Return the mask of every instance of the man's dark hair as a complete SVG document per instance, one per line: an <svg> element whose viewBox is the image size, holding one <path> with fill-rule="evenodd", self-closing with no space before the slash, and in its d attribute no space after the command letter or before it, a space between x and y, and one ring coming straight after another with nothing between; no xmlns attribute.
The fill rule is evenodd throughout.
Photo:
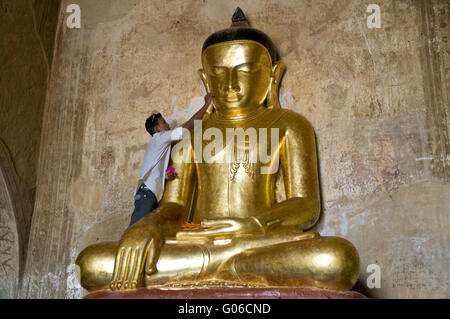
<svg viewBox="0 0 450 319"><path fill-rule="evenodd" d="M155 133L155 126L158 125L158 118L162 117L163 116L159 113L154 113L148 118L147 119L145 125L147 131L152 137Z"/></svg>

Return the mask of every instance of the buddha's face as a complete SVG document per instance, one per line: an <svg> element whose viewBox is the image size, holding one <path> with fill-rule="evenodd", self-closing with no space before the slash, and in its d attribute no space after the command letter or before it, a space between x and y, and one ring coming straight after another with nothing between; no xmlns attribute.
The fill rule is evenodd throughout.
<svg viewBox="0 0 450 319"><path fill-rule="evenodd" d="M202 56L203 70L203 78L207 87L208 91L214 95L214 105L219 112L224 112L246 108L250 108L261 105L266 98L270 87L272 70L272 63L270 55L267 49L262 45L256 42L248 40L233 41L215 44L209 47L204 51Z"/></svg>

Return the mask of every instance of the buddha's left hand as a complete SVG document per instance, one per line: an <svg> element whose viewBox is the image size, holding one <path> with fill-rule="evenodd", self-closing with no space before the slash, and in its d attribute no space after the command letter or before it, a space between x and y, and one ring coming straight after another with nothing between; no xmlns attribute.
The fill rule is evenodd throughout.
<svg viewBox="0 0 450 319"><path fill-rule="evenodd" d="M228 237L232 237L236 235L251 235L262 234L264 233L264 229L260 222L254 217L247 218L226 218L207 220L202 221L201 226L205 228L188 231L181 231L176 234L177 239L181 240L198 239L210 239Z"/></svg>

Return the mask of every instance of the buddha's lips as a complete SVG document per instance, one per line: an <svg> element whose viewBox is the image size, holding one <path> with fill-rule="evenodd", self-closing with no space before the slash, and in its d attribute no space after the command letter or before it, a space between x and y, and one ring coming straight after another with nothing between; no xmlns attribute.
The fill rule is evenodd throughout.
<svg viewBox="0 0 450 319"><path fill-rule="evenodd" d="M241 101L242 95L238 94L227 94L223 96L223 99L228 102L238 102L240 99Z"/></svg>

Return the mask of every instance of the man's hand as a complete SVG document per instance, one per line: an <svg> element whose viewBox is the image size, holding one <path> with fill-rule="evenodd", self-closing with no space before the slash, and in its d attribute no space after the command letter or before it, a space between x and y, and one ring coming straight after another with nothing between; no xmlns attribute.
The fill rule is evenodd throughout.
<svg viewBox="0 0 450 319"><path fill-rule="evenodd" d="M149 275L156 272L156 264L158 260L163 242L162 236L156 224L148 221L145 217L143 219L128 229L123 236L120 242L115 261L113 276L110 285L111 290L120 290L133 289L137 288L141 280L144 272Z"/></svg>
<svg viewBox="0 0 450 319"><path fill-rule="evenodd" d="M166 173L165 177L166 181L170 181L174 180L177 176L177 173L170 171L166 171Z"/></svg>
<svg viewBox="0 0 450 319"><path fill-rule="evenodd" d="M180 240L215 239L215 238L232 237L236 235L264 234L265 230L258 220L254 216L249 218L225 218L210 220L205 220L201 222L201 226L205 228L187 231L181 231L176 234L176 238Z"/></svg>
<svg viewBox="0 0 450 319"><path fill-rule="evenodd" d="M206 107L207 108L211 103L214 96L210 93L209 93L205 96L204 100L205 98L205 103L204 107Z"/></svg>
<svg viewBox="0 0 450 319"><path fill-rule="evenodd" d="M208 93L205 97L205 103L203 107L198 111L184 124L181 126L187 129L192 129L194 126L194 122L197 120L202 120L203 117L211 103L214 96L210 93Z"/></svg>

